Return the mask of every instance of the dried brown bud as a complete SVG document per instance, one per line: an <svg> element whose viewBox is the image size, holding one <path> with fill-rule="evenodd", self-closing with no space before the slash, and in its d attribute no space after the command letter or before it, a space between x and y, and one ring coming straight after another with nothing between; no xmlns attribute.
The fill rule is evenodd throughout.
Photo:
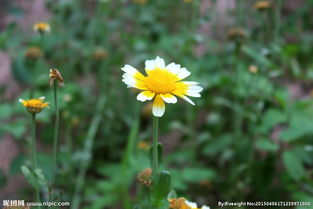
<svg viewBox="0 0 313 209"><path fill-rule="evenodd" d="M53 86L55 79L58 82L59 86L64 86L65 84L64 85L64 80L60 72L56 69L50 69L49 78L50 86Z"/></svg>
<svg viewBox="0 0 313 209"><path fill-rule="evenodd" d="M147 186L151 186L152 182L152 170L151 168L147 168L143 170L137 175L137 179L139 180L139 182Z"/></svg>
<svg viewBox="0 0 313 209"><path fill-rule="evenodd" d="M240 41L244 39L245 39L246 35L245 31L241 28L231 28L228 32L228 38L231 40L240 40Z"/></svg>
<svg viewBox="0 0 313 209"><path fill-rule="evenodd" d="M28 59L32 59L34 60L40 58L43 54L42 50L40 48L36 47L32 47L28 48L25 54L25 57Z"/></svg>
<svg viewBox="0 0 313 209"><path fill-rule="evenodd" d="M102 48L97 48L94 53L93 56L95 60L102 60L106 58L108 54L106 50Z"/></svg>

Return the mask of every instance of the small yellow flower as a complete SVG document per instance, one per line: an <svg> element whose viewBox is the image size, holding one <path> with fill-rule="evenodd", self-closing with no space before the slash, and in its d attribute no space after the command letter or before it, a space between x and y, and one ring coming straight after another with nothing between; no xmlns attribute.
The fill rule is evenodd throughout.
<svg viewBox="0 0 313 209"><path fill-rule="evenodd" d="M61 74L58 70L53 68L54 69L50 69L49 78L50 86L52 86L53 85L55 80L58 82L59 86L64 86L65 84L64 85L64 80Z"/></svg>
<svg viewBox="0 0 313 209"><path fill-rule="evenodd" d="M28 59L32 59L34 60L40 58L43 54L42 50L40 48L36 47L32 47L28 48L25 54L25 57Z"/></svg>
<svg viewBox="0 0 313 209"><path fill-rule="evenodd" d="M191 202L183 198L173 198L175 199L170 199L168 200L170 204L170 209L201 209L199 208L198 208L197 204L193 202ZM204 205L200 208L203 209L209 209L211 208L205 205Z"/></svg>
<svg viewBox="0 0 313 209"><path fill-rule="evenodd" d="M180 64L171 63L166 66L164 60L158 56L155 60L147 60L145 63L145 70L148 76L145 76L136 69L129 65L125 65L122 69L124 72L122 81L126 84L128 88L137 88L143 91L137 95L137 100L144 102L145 101L154 99L152 110L153 115L157 117L162 117L165 111L165 106L164 102L169 103L176 103L178 99L174 96L177 96L183 99L193 105L195 104L186 96L197 97L201 97L200 92L204 89L198 85L200 83L189 81L181 81L187 77L191 74L186 68L181 68Z"/></svg>
<svg viewBox="0 0 313 209"><path fill-rule="evenodd" d="M184 0L185 3L191 3L193 1L191 0Z"/></svg>
<svg viewBox="0 0 313 209"><path fill-rule="evenodd" d="M48 23L44 22L39 22L33 25L34 32L35 31L41 33L41 34L50 32L51 30L50 25Z"/></svg>
<svg viewBox="0 0 313 209"><path fill-rule="evenodd" d="M257 10L262 11L269 9L271 6L270 2L266 1L259 1L254 4L254 8Z"/></svg>
<svg viewBox="0 0 313 209"><path fill-rule="evenodd" d="M249 68L249 72L253 74L259 73L258 72L258 70L257 66L253 65L250 65Z"/></svg>
<svg viewBox="0 0 313 209"><path fill-rule="evenodd" d="M48 108L49 103L48 102L44 102L45 97L39 97L41 98L36 98L28 100L20 99L19 98L19 103L20 101L25 108L26 106L27 111L30 113L39 113L44 108Z"/></svg>

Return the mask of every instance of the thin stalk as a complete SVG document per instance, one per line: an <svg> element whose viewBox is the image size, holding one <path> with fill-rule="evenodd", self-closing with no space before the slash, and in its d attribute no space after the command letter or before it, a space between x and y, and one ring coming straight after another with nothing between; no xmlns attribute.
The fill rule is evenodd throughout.
<svg viewBox="0 0 313 209"><path fill-rule="evenodd" d="M241 105L240 98L239 99L237 94L235 97L235 104L236 106L234 116L235 116L234 121L234 135L236 138L240 138L242 134L242 130L243 120L242 111L240 108ZM235 56L235 61L234 65L236 69L236 77L239 78L241 75L239 62L240 62L241 44L241 42L237 42L234 56ZM238 79L236 81L236 87L238 90L241 86L240 80Z"/></svg>
<svg viewBox="0 0 313 209"><path fill-rule="evenodd" d="M277 2L275 10L275 18L274 22L275 20L274 36L274 40L277 44L279 40L280 26L281 16L282 4L282 0L277 0Z"/></svg>
<svg viewBox="0 0 313 209"><path fill-rule="evenodd" d="M124 176L129 176L129 167L131 167L134 163L134 156L135 146L137 142L139 128L140 126L140 103L137 102L135 105L135 111L134 122L132 123L130 131L128 137L126 151L124 155L123 154L122 167L122 173L120 173ZM128 194L129 184L129 179L125 178L124 179L123 188L121 188L121 196L123 207L125 209L130 209L131 207L130 199Z"/></svg>
<svg viewBox="0 0 313 209"><path fill-rule="evenodd" d="M71 209L78 209L80 204L81 196L82 189L84 185L86 173L90 160L91 160L93 143L94 143L94 139L101 121L102 117L102 112L104 108L105 100L105 96L102 95L98 100L96 110L91 123L89 127L85 141L83 152L89 157L81 163L81 167L79 169L79 173L77 179L74 193L72 202L72 206Z"/></svg>
<svg viewBox="0 0 313 209"><path fill-rule="evenodd" d="M53 187L55 176L56 162L57 150L57 146L59 131L59 108L58 103L57 88L58 90L57 84L57 80L55 80L53 85L54 91L54 95L55 113L55 122L54 133L53 148L52 161L51 178L51 187Z"/></svg>
<svg viewBox="0 0 313 209"><path fill-rule="evenodd" d="M31 150L32 159L33 169L34 171L38 168L37 163L36 145L36 123L35 125L36 117L36 113L32 113L31 115L32 119L32 128L31 126L32 131L32 135ZM38 202L40 201L39 186L37 180L36 181L36 185L35 189L36 201Z"/></svg>
<svg viewBox="0 0 313 209"><path fill-rule="evenodd" d="M153 117L153 157L152 168L153 178L155 178L158 172L159 167L158 162L158 128L159 118L154 116Z"/></svg>

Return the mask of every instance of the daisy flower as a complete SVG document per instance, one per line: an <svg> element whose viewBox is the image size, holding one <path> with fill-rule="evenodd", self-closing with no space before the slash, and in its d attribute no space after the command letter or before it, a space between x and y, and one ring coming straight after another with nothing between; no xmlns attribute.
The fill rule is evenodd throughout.
<svg viewBox="0 0 313 209"><path fill-rule="evenodd" d="M198 85L199 83L191 81L181 81L191 74L187 69L182 67L178 64L172 62L166 66L163 58L157 57L153 60L146 60L145 65L146 76L141 73L136 69L129 65L125 65L122 69L124 72L122 81L126 84L128 88L136 88L143 91L137 95L137 100L144 102L145 101L154 99L152 110L153 115L157 117L163 116L165 109L165 103L176 103L177 101L176 96L181 98L193 105L195 104L186 96L197 97L201 97L200 92L204 89Z"/></svg>
<svg viewBox="0 0 313 209"><path fill-rule="evenodd" d="M183 198L175 198L173 199L169 199L170 207L170 209L210 209L210 207L209 207L205 205L204 205L200 208L198 208L197 204L193 202L191 202Z"/></svg>
<svg viewBox="0 0 313 209"><path fill-rule="evenodd" d="M44 108L48 108L49 103L48 102L44 102L45 97L39 97L41 98L28 99L30 100L19 99L19 103L20 101L25 108L26 106L27 111L30 113L39 113Z"/></svg>
<svg viewBox="0 0 313 209"><path fill-rule="evenodd" d="M34 32L35 31L41 33L46 33L51 31L50 25L48 23L44 22L39 22L33 25Z"/></svg>

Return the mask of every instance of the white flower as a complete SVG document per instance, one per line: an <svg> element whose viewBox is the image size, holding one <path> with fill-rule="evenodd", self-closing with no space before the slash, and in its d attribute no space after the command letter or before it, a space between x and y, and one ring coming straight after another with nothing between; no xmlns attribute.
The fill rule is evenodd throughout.
<svg viewBox="0 0 313 209"><path fill-rule="evenodd" d="M197 97L201 97L200 92L204 89L198 85L200 83L189 81L181 81L191 74L186 68L182 68L179 64L173 63L166 65L163 59L157 56L155 60L147 60L145 63L145 69L147 76L141 74L138 70L133 67L129 65L125 65L122 69L124 72L122 81L129 87L136 88L143 91L137 95L137 100L144 102L145 101L154 99L153 107L152 111L154 116L159 117L163 116L165 109L165 103L176 103L177 101L176 95L193 105L195 104L186 96Z"/></svg>

